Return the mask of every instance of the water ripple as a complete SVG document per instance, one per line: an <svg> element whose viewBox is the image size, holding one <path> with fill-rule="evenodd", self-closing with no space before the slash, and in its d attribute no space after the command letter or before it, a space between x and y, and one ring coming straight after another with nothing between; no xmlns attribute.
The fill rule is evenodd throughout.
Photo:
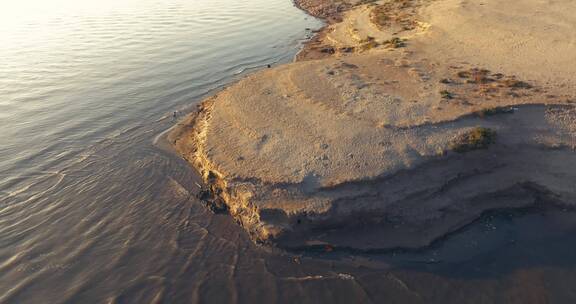
<svg viewBox="0 0 576 304"><path fill-rule="evenodd" d="M152 139L175 123L168 112L187 108L204 96L250 71L261 68L267 64L291 61L306 27L320 27L320 22L308 19L287 0L258 0L242 1L220 0L105 0L92 2L63 0L34 1L20 0L9 10L0 11L0 119L0 291L0 302L28 303L145 302L187 302L195 297L199 300L212 294L210 281L222 278L229 289L235 291L235 273L244 256L238 250L252 246L244 233L227 217L213 216L194 198L199 180L184 161L152 145ZM231 293L232 300L239 295Z"/></svg>

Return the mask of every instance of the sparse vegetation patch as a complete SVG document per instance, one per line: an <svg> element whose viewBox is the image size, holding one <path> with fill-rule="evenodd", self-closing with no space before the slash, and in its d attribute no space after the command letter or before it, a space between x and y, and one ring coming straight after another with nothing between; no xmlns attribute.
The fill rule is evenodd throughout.
<svg viewBox="0 0 576 304"><path fill-rule="evenodd" d="M476 68L471 69L457 72L456 75L459 78L465 80L465 83L489 86L495 88L525 89L530 89L534 87L526 82L518 80L513 76L506 76L500 73L496 73L492 74L489 70Z"/></svg>
<svg viewBox="0 0 576 304"><path fill-rule="evenodd" d="M383 45L387 48L398 48L405 47L406 45L405 40L406 42L406 39L402 39L397 37L393 37L395 38L392 38L383 42L382 45Z"/></svg>
<svg viewBox="0 0 576 304"><path fill-rule="evenodd" d="M481 127L477 127L457 137L450 145L450 149L454 151L459 153L463 153L475 150L488 148L489 145L494 143L496 139L496 132L492 129Z"/></svg>
<svg viewBox="0 0 576 304"><path fill-rule="evenodd" d="M411 30L416 29L417 23L414 19L415 11L409 8L415 8L415 1L411 0L393 0L375 7L371 12L370 17L372 22L380 28L384 28L394 26L400 26L402 30Z"/></svg>
<svg viewBox="0 0 576 304"><path fill-rule="evenodd" d="M495 98L518 98L526 96L530 96L530 91L538 93L538 89L531 84L520 80L513 76L509 76L499 73L493 73L487 69L475 68L454 71L453 79L445 78L439 81L440 83L448 85L457 93L462 90L467 90L466 94L469 98L476 99L482 98L484 100L489 100Z"/></svg>

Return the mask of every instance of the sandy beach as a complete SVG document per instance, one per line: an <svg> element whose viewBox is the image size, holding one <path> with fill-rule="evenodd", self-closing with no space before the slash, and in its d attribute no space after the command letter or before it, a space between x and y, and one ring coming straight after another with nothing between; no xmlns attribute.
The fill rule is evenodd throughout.
<svg viewBox="0 0 576 304"><path fill-rule="evenodd" d="M207 99L168 136L174 147L203 177L208 186L202 197L218 210L228 211L255 241L289 249L314 248L318 245L366 251L424 247L472 222L487 211L505 208L523 208L537 204L548 204L574 208L576 172L576 95L576 54L573 50L576 42L576 4L568 0L551 1L529 0L520 2L444 0L353 1L299 0L296 5L313 15L325 19L327 24L298 56L296 62L257 72Z"/></svg>

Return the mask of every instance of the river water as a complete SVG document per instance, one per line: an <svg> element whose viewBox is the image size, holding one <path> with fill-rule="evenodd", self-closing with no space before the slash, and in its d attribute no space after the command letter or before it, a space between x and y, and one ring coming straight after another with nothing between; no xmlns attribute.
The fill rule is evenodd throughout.
<svg viewBox="0 0 576 304"><path fill-rule="evenodd" d="M300 256L254 245L229 216L211 214L195 197L200 180L183 160L156 145L158 137L177 122L171 114L179 110L180 118L203 97L244 74L267 66L290 62L311 28L321 27L321 23L293 7L289 0L99 0L22 0L0 3L0 303L319 303L381 303L385 301L401 303L491 303L495 298L504 303L519 296L538 304L542 298L559 303L574 298L576 243L570 241L576 226L572 217L553 209L523 216L509 215L488 216L447 243L420 252L365 255L313 253Z"/></svg>

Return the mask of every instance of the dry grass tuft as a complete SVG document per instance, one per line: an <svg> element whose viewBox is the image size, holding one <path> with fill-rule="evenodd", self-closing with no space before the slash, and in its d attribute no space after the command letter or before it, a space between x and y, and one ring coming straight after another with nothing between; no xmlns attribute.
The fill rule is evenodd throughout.
<svg viewBox="0 0 576 304"><path fill-rule="evenodd" d="M439 92L441 93L440 94L443 99L453 99L454 97L454 95L450 92L447 90L443 90Z"/></svg>
<svg viewBox="0 0 576 304"><path fill-rule="evenodd" d="M454 151L459 153L463 153L475 150L488 148L489 145L494 143L496 139L496 132L488 128L481 127L477 127L457 137L450 145L450 149Z"/></svg>
<svg viewBox="0 0 576 304"><path fill-rule="evenodd" d="M492 116L500 114L510 114L514 113L514 109L511 107L490 107L492 108L488 108L482 109L476 112L477 115L482 118L490 116Z"/></svg>
<svg viewBox="0 0 576 304"><path fill-rule="evenodd" d="M397 37L393 37L395 38L392 38L383 42L382 45L383 45L387 48L398 48L405 47L406 45L405 40L406 42L406 39L402 39Z"/></svg>
<svg viewBox="0 0 576 304"><path fill-rule="evenodd" d="M369 50L377 47L381 45L372 37L368 36L368 37L359 41L360 44L359 49L362 51L367 51Z"/></svg>

